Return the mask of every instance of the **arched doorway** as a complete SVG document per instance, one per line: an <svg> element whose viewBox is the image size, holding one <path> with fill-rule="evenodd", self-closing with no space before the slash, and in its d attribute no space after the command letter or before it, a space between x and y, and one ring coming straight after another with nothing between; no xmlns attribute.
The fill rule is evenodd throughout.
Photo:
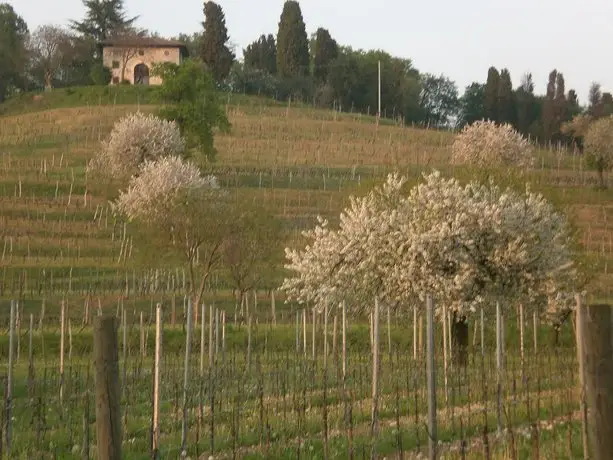
<svg viewBox="0 0 613 460"><path fill-rule="evenodd" d="M149 71L148 67L144 64L137 64L134 69L134 85L149 85Z"/></svg>

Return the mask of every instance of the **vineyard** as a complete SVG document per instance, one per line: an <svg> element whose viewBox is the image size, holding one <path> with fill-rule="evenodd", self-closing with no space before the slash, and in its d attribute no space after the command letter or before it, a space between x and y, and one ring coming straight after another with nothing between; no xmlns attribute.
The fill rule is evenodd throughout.
<svg viewBox="0 0 613 460"><path fill-rule="evenodd" d="M7 362L10 302L15 301L15 348L12 398L3 397L1 450L15 458L89 458L95 456L95 404L93 394L92 325L94 317L104 312L118 316L123 451L126 458L151 458L157 304L160 312L159 457L178 458L183 450L193 458L368 458L372 448L372 317L333 310L326 315L289 303L276 291L285 276L281 269L266 274L261 284L241 302L236 301L227 271L217 270L207 282L203 307L188 315L185 272L179 267L144 266L128 228L114 217L108 204L114 193L86 173L85 165L117 120L127 112L154 110L154 105L117 103L117 94L108 94L87 105L23 113L0 118L0 329L0 357ZM377 124L372 117L228 95L226 106L233 131L215 136L218 159L204 168L235 196L267 206L292 229L287 245L300 240L300 230L312 227L318 214L335 223L350 194L362 194L397 169L415 182L433 167L461 178L469 173L448 163L453 133L416 128L389 121ZM435 340L438 437L445 458L573 458L582 454L578 393L575 388L577 362L571 321L557 333L529 308L505 313L502 344L497 345L496 317L490 311L469 320L468 364L460 363L449 328L436 323ZM381 314L377 454L391 458L411 458L426 452L428 443L427 414L425 316L411 305ZM554 147L541 151L527 181L570 216L589 280L586 289L592 299L611 299L609 264L613 259L613 210L611 189L596 189L597 178L578 154Z"/></svg>

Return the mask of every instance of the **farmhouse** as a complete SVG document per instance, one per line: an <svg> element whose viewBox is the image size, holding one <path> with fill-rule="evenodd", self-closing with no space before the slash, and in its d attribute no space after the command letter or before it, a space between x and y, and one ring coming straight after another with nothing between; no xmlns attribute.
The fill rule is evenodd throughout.
<svg viewBox="0 0 613 460"><path fill-rule="evenodd" d="M161 78L157 76L151 76L152 66L157 63L171 62L179 65L188 54L186 45L178 41L152 37L122 37L106 40L100 43L102 50L103 62L104 66L110 69L112 74L111 85L118 84L125 81L131 84L152 85L161 85Z"/></svg>

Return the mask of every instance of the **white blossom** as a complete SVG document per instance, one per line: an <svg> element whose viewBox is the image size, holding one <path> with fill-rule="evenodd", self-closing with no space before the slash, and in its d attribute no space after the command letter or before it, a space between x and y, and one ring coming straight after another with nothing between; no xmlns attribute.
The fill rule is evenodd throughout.
<svg viewBox="0 0 613 460"><path fill-rule="evenodd" d="M491 183L485 185L473 182L463 186L454 178L446 179L435 170L405 196L400 191L406 179L391 174L384 185L376 188L363 198L351 198L349 207L341 213L339 229L331 229L321 217L315 229L303 233L311 242L302 250L286 249L287 267L295 275L286 279L282 287L287 293L289 300L312 302L321 307L326 304L335 305L346 298L356 307L367 307L375 296L391 305L401 305L432 293L440 305L444 303L453 311L465 314L480 305L491 305L498 301L535 301L543 296L551 295L564 284L559 281L573 269L568 243L569 238L567 222L543 197L528 190L522 194L500 188Z"/></svg>
<svg viewBox="0 0 613 460"><path fill-rule="evenodd" d="M466 126L455 138L452 148L452 155L451 160L453 164L466 164L481 167L487 167L499 165L510 166L520 166L524 167L532 165L534 150L531 144L509 124L498 125L491 121L480 120Z"/></svg>
<svg viewBox="0 0 613 460"><path fill-rule="evenodd" d="M91 172L116 179L130 178L144 162L158 159L167 156L177 156L183 154L185 147L185 143L175 122L161 119L151 114L137 112L127 115L116 122L110 134L101 144L101 149L88 164L88 172Z"/></svg>
<svg viewBox="0 0 613 460"><path fill-rule="evenodd" d="M131 178L127 190L121 191L114 205L115 210L123 215L129 220L138 220L144 223L151 223L169 218L174 214L170 211L176 205L178 200L190 200L190 194L196 192L200 193L214 190L219 188L215 176L201 177L199 168L194 164L179 157L171 156L154 161L145 161L138 174Z"/></svg>

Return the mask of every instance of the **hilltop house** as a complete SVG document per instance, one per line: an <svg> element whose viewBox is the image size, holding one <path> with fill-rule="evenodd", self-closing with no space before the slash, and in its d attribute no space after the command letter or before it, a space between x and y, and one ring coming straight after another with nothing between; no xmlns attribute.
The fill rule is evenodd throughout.
<svg viewBox="0 0 613 460"><path fill-rule="evenodd" d="M131 84L154 85L161 85L161 78L150 74L153 64L165 62L172 62L179 65L188 54L185 44L178 41L152 37L121 37L107 40L100 43L104 66L110 69L112 74L111 84L118 84L125 80Z"/></svg>

